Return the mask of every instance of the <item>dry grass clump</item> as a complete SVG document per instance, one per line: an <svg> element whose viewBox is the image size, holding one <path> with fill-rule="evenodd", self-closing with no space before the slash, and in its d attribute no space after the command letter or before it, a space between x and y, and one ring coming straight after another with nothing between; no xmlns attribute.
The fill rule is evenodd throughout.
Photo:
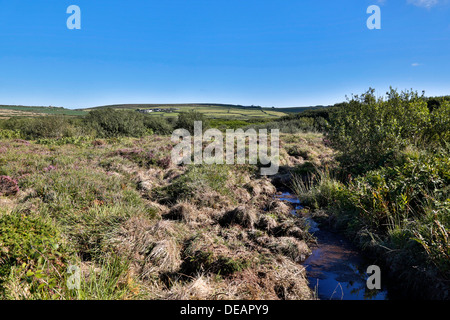
<svg viewBox="0 0 450 320"><path fill-rule="evenodd" d="M256 226L257 228L266 232L270 234L274 232L273 231L278 225L278 224L275 218L269 215L264 214L260 214L259 218L256 224Z"/></svg>
<svg viewBox="0 0 450 320"><path fill-rule="evenodd" d="M254 228L256 222L258 217L254 208L247 206L239 206L234 209L227 212L223 215L219 222L223 226L227 226L232 224L236 224L241 226L245 228L250 228L250 229Z"/></svg>
<svg viewBox="0 0 450 320"><path fill-rule="evenodd" d="M148 278L157 273L167 273L174 272L178 270L181 264L180 251L180 247L177 243L173 238L167 238L169 239L161 240L151 245L153 246L148 248L149 252L146 257L144 261L141 274L143 278Z"/></svg>
<svg viewBox="0 0 450 320"><path fill-rule="evenodd" d="M267 234L279 237L287 236L288 237L294 237L300 240L312 240L312 236L307 232L304 220L303 220L292 214L291 215L292 207L278 199L269 199L266 204L266 211L260 213L255 226L259 229L265 231Z"/></svg>
<svg viewBox="0 0 450 320"><path fill-rule="evenodd" d="M228 208L232 206L232 202L228 196L223 195L216 191L208 189L204 189L203 191L196 192L193 196L192 201L200 207L207 207L220 210L220 209L224 209Z"/></svg>
<svg viewBox="0 0 450 320"><path fill-rule="evenodd" d="M244 185L244 189L245 188L250 192L253 197L258 197L262 195L265 196L270 196L276 193L276 189L270 181L266 178L261 178L263 179L254 180Z"/></svg>
<svg viewBox="0 0 450 320"><path fill-rule="evenodd" d="M229 293L235 293L235 297L226 297L230 299L263 300L302 300L313 299L313 295L311 291L308 287L308 283L304 267L286 258L279 256L279 257L270 259L268 263L261 265L254 269L248 269L240 273L234 275L229 282L229 287L235 289Z"/></svg>
<svg viewBox="0 0 450 320"><path fill-rule="evenodd" d="M233 244L229 239L225 239L219 235L212 232L201 232L188 241L183 252L183 256L184 260L182 268L183 272L189 275L201 273L211 273L218 274L225 276L241 271L249 267L255 258L256 252L252 252L246 249L241 243L237 242Z"/></svg>
<svg viewBox="0 0 450 320"><path fill-rule="evenodd" d="M271 230L273 235L280 237L285 236L294 237L301 240L311 240L312 236L307 232L303 222L292 219L286 219L280 223L274 228Z"/></svg>
<svg viewBox="0 0 450 320"><path fill-rule="evenodd" d="M297 263L302 262L311 254L311 251L307 245L305 241L297 239L293 237L279 237L264 236L256 238L256 242L263 247L269 249L272 253L280 254L289 258L293 261Z"/></svg>
<svg viewBox="0 0 450 320"><path fill-rule="evenodd" d="M135 174L136 174L136 182L139 190L143 190L145 192L150 192L152 189L154 185L159 185L161 180L162 180L163 175L163 171L160 169L151 168L146 170L138 169Z"/></svg>
<svg viewBox="0 0 450 320"><path fill-rule="evenodd" d="M269 200L267 205L266 210L280 216L284 216L289 215L292 210L291 206L283 202L278 199L271 199L273 200Z"/></svg>
<svg viewBox="0 0 450 320"><path fill-rule="evenodd" d="M170 182L178 177L184 173L184 170L181 169L177 167L178 168L171 168L165 171L164 176L164 180L168 180Z"/></svg>
<svg viewBox="0 0 450 320"><path fill-rule="evenodd" d="M323 140L324 138L322 133L299 133L297 134L282 134L280 144L282 147L280 150L280 163L282 166L295 167L303 164L308 161L318 166L320 166L333 160L334 151L329 147L324 144Z"/></svg>
<svg viewBox="0 0 450 320"><path fill-rule="evenodd" d="M163 221L153 222L141 217L133 217L124 223L111 238L110 242L118 252L127 257L131 260L134 271L133 273L138 275L142 278L149 278L155 275L168 272L174 272L178 270L181 264L181 241L184 231L182 225L169 221Z"/></svg>
<svg viewBox="0 0 450 320"><path fill-rule="evenodd" d="M162 215L163 220L164 219L181 221L192 227L198 227L210 225L214 223L213 217L216 213L215 209L209 208L198 208L190 202L186 201L181 201L171 208L167 213Z"/></svg>
<svg viewBox="0 0 450 320"><path fill-rule="evenodd" d="M178 282L171 287L170 290L161 297L162 299L181 300L218 300L222 299L229 300L299 300L314 299L313 295L308 286L304 267L282 256L275 257L267 257L267 263L255 266L233 274L225 278L218 277L214 275L201 273L196 275L188 282Z"/></svg>
<svg viewBox="0 0 450 320"><path fill-rule="evenodd" d="M211 276L200 274L191 281L187 283L179 282L173 285L169 291L165 295L162 299L173 300L213 300L218 296L217 291L226 291L218 289L225 286L213 280Z"/></svg>
<svg viewBox="0 0 450 320"><path fill-rule="evenodd" d="M91 143L93 147L103 147L107 144L106 143L104 140L99 139L95 140L94 139Z"/></svg>
<svg viewBox="0 0 450 320"><path fill-rule="evenodd" d="M5 212L10 210L14 208L15 204L15 203L12 199L8 198L1 198L0 196L0 209L4 210ZM1 210L0 212L1 214Z"/></svg>
<svg viewBox="0 0 450 320"><path fill-rule="evenodd" d="M237 202L240 203L244 204L249 202L251 200L251 196L248 191L244 188L240 187L237 187L233 189L233 195Z"/></svg>
<svg viewBox="0 0 450 320"><path fill-rule="evenodd" d="M173 220L177 220L181 221L188 222L195 220L196 216L197 216L198 212L197 208L191 203L186 201L183 201L179 203L172 207L168 213L162 216L165 219Z"/></svg>

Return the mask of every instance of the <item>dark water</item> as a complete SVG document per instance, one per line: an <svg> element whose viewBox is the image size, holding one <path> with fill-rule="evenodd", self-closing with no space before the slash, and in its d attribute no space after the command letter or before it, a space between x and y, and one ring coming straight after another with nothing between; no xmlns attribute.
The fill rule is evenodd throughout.
<svg viewBox="0 0 450 320"><path fill-rule="evenodd" d="M366 285L366 280L370 275L366 273L368 266L372 264L348 241L338 234L327 230L320 230L317 225L312 219L305 217L310 226L309 231L314 235L317 240L317 245L311 246L312 254L303 263L307 270L307 274L311 289L315 291L319 299L355 300L388 300L388 292L386 288L382 286L382 290L369 290ZM297 210L302 208L299 199L287 192L276 195L279 199L294 204L293 214L297 214ZM383 284L383 276L380 281Z"/></svg>

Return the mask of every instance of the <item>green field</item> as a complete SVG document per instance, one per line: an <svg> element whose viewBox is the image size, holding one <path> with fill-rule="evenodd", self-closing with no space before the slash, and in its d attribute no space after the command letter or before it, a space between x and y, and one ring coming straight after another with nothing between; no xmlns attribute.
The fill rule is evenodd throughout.
<svg viewBox="0 0 450 320"><path fill-rule="evenodd" d="M86 112L81 110L73 110L60 107L54 107L32 106L20 106L4 105L0 105L0 116L8 117L13 116L29 116L48 115L61 115L78 116L87 114Z"/></svg>

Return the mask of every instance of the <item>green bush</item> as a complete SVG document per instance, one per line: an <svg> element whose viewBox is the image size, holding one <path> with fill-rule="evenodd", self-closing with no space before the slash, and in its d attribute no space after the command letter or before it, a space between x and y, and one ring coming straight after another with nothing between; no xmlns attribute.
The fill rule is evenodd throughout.
<svg viewBox="0 0 450 320"><path fill-rule="evenodd" d="M87 144L93 140L89 137L85 136L81 136L77 137L65 137L58 139L41 138L36 141L37 144L46 145L63 146L61 145L71 144L80 146L89 145Z"/></svg>
<svg viewBox="0 0 450 320"><path fill-rule="evenodd" d="M173 126L166 118L162 117L158 117L147 115L145 115L144 119L144 123L145 127L149 130L152 130L153 133L163 135L168 135L172 133L174 129Z"/></svg>
<svg viewBox="0 0 450 320"><path fill-rule="evenodd" d="M76 136L84 134L82 129L77 121L68 117L62 116L40 116L40 117L18 118L11 118L3 122L3 126L5 129L12 130L16 132L20 132L21 137L28 139L51 138L58 138Z"/></svg>
<svg viewBox="0 0 450 320"><path fill-rule="evenodd" d="M434 146L436 145L444 148L448 148L450 140L450 101L443 101L439 107L434 108L432 113L430 115L430 120L428 128L425 131L423 136L424 138L424 144L430 146Z"/></svg>
<svg viewBox="0 0 450 320"><path fill-rule="evenodd" d="M181 114L178 117L177 121L175 124L175 129L179 129L180 128L188 130L191 134L194 134L194 122L197 121L201 121L202 123L202 127L203 131L209 128L209 122L205 115L201 113L194 110L191 110L191 111L179 113Z"/></svg>
<svg viewBox="0 0 450 320"><path fill-rule="evenodd" d="M21 134L19 130L0 129L0 139L19 139L21 138Z"/></svg>
<svg viewBox="0 0 450 320"><path fill-rule="evenodd" d="M326 119L320 118L322 120L306 117L292 117L285 117L278 120L262 124L252 125L245 127L245 129L252 128L256 130L263 129L271 130L276 129L280 130L281 133L287 133L292 134L304 132L317 132L322 130L326 125ZM317 124L321 121L321 125Z"/></svg>
<svg viewBox="0 0 450 320"><path fill-rule="evenodd" d="M87 117L86 115L85 121L88 126L94 129L99 137L104 137L109 138L114 137L125 136L140 137L147 133L147 128L144 124L144 115L134 111L116 110L109 108L104 109L99 109L91 111Z"/></svg>
<svg viewBox="0 0 450 320"><path fill-rule="evenodd" d="M299 179L295 180L294 187L300 198L305 204L313 208L325 208L334 213L337 225L353 237L363 231L373 235L368 239L359 241L370 243L374 238L378 239L378 244L384 247L397 252L399 256L407 257L417 263L428 265L432 264L436 266L443 277L448 277L450 270L449 258L450 252L448 233L450 229L450 158L448 153L436 155L425 152L415 154L404 153L401 161L395 164L370 171L365 174L350 180L346 186L324 173L309 183ZM391 258L395 255L391 252Z"/></svg>
<svg viewBox="0 0 450 320"><path fill-rule="evenodd" d="M391 89L386 100L374 96L374 89L370 90L360 96L355 96L348 102L331 115L331 127L327 134L333 146L339 151L338 159L346 170L357 173L368 171L384 165L396 157L399 152L409 145L423 145L424 136L430 125L430 114L425 99L414 92L404 92L400 94Z"/></svg>
<svg viewBox="0 0 450 320"><path fill-rule="evenodd" d="M409 219L420 220L426 213L428 207L425 203L432 199L444 201L450 195L448 187L450 183L450 161L448 155L436 156L425 154L412 157L407 157L402 164L383 168L369 172L364 176L356 178L348 187L358 194L358 201L355 205L361 209L361 213L370 225L375 225L379 230L389 226L398 225Z"/></svg>
<svg viewBox="0 0 450 320"><path fill-rule="evenodd" d="M356 153L350 155L342 154L355 162L351 169L360 164L363 169L359 175L353 177L349 175L340 181L327 171L316 170L309 173L309 178L297 177L294 181L293 187L303 204L313 209L324 208L331 214L333 224L355 240L364 248L371 247L376 253L389 252L383 257L398 266L403 266L402 277L409 281L414 278L415 271L409 268L410 265L417 265L429 274L438 274L437 279L448 279L450 272L450 250L448 234L450 227L450 154L447 145L441 136L429 134L431 128L436 128L443 123L430 124L425 121L428 110L424 109L421 101L417 113L392 122L387 131L397 133L387 137L393 139L380 143L370 140L370 134L364 131L363 127L370 129L381 123L376 117L370 120L369 111L359 106L355 117L356 129L344 127L345 135L339 136L338 141ZM385 148L387 143L398 149L397 153L386 161L374 162L369 166L365 163L367 155L357 154L351 143L361 146L357 133L362 131L361 140L367 139L366 143L386 156L391 150ZM432 115L436 112L435 116L447 119L442 107L447 108L445 101L440 107L434 109ZM424 135L433 140L426 146L423 139ZM340 170L348 175L348 162ZM408 122L415 123L406 129L402 129ZM359 127L363 118L366 125ZM367 112L367 118L363 117L364 112ZM344 117L343 121L351 121ZM380 136L387 133L379 132ZM418 113L425 114L423 118ZM419 127L420 122L425 127ZM404 122L402 126L396 124Z"/></svg>

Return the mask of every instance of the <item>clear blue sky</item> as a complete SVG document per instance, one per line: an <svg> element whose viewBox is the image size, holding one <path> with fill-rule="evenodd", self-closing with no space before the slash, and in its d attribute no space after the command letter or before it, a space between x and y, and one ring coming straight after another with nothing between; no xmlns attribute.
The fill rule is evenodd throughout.
<svg viewBox="0 0 450 320"><path fill-rule="evenodd" d="M383 95L390 85L401 89L412 88L430 95L450 94L450 4L448 0L344 0L340 1L254 0L129 0L125 1L79 0L0 1L0 104L49 105L74 108L121 103L159 103L210 102L283 107L330 104L345 100L345 95L362 92L372 86ZM366 27L367 7L374 3L381 7L382 30L370 30ZM73 4L81 7L81 30L67 30L67 7Z"/></svg>

